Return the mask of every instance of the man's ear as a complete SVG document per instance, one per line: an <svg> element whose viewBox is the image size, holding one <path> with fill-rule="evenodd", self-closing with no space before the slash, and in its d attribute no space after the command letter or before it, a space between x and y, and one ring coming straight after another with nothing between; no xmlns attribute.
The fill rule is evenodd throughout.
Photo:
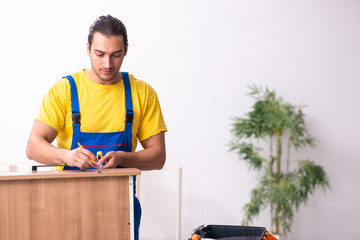
<svg viewBox="0 0 360 240"><path fill-rule="evenodd" d="M87 52L90 57L90 46L88 41L87 43Z"/></svg>
<svg viewBox="0 0 360 240"><path fill-rule="evenodd" d="M126 44L125 49L124 56L126 56L128 49L128 44Z"/></svg>

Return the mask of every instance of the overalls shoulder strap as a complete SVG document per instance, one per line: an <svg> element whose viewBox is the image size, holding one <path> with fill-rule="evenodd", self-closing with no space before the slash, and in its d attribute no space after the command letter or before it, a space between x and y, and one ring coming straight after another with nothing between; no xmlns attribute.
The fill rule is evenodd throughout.
<svg viewBox="0 0 360 240"><path fill-rule="evenodd" d="M71 90L71 101L72 115L73 133L79 133L80 131L80 115L79 104L77 87L75 81L71 75L66 76L64 77L67 78L70 84Z"/></svg>
<svg viewBox="0 0 360 240"><path fill-rule="evenodd" d="M127 131L127 132L132 130L133 116L134 118L133 106L131 90L131 87L128 73L126 72L121 72L123 80L125 91L125 96L126 112L126 116L125 131Z"/></svg>

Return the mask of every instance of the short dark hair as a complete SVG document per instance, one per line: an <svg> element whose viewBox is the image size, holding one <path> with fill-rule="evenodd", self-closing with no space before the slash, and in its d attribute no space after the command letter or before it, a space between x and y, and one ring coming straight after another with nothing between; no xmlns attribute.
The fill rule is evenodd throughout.
<svg viewBox="0 0 360 240"><path fill-rule="evenodd" d="M122 35L124 40L125 51L128 43L127 33L125 25L118 19L110 15L105 15L107 16L101 16L93 22L93 23L90 27L88 37L88 41L90 48L92 43L93 37L96 32L102 33L102 34L108 36L106 37Z"/></svg>

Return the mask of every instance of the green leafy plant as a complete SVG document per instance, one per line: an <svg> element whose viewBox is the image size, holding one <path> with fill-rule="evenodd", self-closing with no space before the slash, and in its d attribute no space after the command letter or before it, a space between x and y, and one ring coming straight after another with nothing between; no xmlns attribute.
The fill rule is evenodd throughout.
<svg viewBox="0 0 360 240"><path fill-rule="evenodd" d="M315 147L316 139L309 134L304 121L304 114L302 110L303 106L295 106L285 102L281 97L277 97L275 91L270 91L267 87L264 91L261 87L252 86L249 94L255 101L250 112L247 113L245 117L239 118L235 118L231 131L233 135L233 139L230 144L230 150L235 151L249 164L250 168L259 172L259 179L257 185L251 192L251 201L244 206L244 219L243 224L247 225L256 216L264 209L270 209L271 223L271 231L276 234L285 234L290 231L294 215L300 204L305 203L318 187L324 190L330 188L329 180L323 168L310 160L293 160L291 157L291 150L298 150L305 147ZM265 148L260 148L255 146L254 142L261 146L269 146Z"/></svg>

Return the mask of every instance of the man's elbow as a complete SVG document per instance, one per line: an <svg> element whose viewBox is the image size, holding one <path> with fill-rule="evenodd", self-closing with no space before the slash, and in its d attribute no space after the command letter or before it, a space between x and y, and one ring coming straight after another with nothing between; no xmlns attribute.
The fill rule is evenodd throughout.
<svg viewBox="0 0 360 240"><path fill-rule="evenodd" d="M163 169L164 166L166 161L166 153L165 150L161 155L161 157L160 155L158 161L158 165L156 169L156 170L160 170Z"/></svg>
<svg viewBox="0 0 360 240"><path fill-rule="evenodd" d="M29 160L34 160L35 156L35 147L33 141L32 142L30 138L27 144L26 151L26 155Z"/></svg>
<svg viewBox="0 0 360 240"><path fill-rule="evenodd" d="M27 144L26 151L26 155L29 160L33 160L33 156L31 144L28 142Z"/></svg>

